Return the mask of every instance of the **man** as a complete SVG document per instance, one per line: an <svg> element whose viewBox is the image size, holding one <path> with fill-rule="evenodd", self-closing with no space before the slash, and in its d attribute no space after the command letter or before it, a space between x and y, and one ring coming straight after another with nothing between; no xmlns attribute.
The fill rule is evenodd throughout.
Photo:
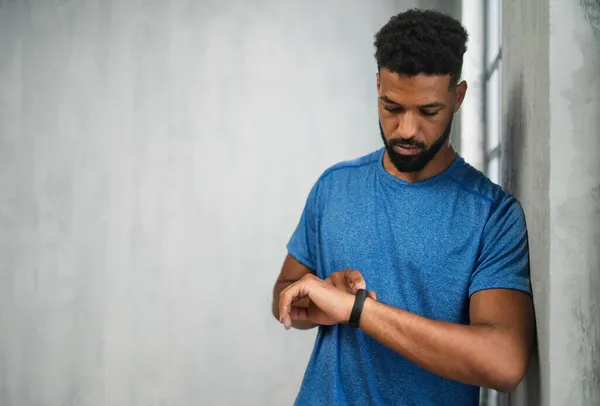
<svg viewBox="0 0 600 406"><path fill-rule="evenodd" d="M394 16L376 35L378 110L384 148L356 160L338 164L323 173L310 192L299 223L287 247L289 251L274 289L273 314L288 328L305 329L320 326L316 341L296 405L477 405L480 385L508 393L516 387L527 369L533 339L534 319L530 288L527 233L522 209L516 200L469 165L454 150L449 140L453 115L458 111L467 89L466 82L459 82L468 34L459 22L438 12L413 10Z"/></svg>

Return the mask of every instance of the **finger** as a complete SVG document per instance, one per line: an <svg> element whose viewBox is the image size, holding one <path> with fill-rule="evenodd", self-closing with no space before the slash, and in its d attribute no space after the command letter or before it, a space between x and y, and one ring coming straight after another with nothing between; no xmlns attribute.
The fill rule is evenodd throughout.
<svg viewBox="0 0 600 406"><path fill-rule="evenodd" d="M310 310L306 307L300 307L292 306L290 313L290 319L293 321L307 321L309 318L308 311Z"/></svg>
<svg viewBox="0 0 600 406"><path fill-rule="evenodd" d="M326 280L329 284L334 286L339 289L343 290L347 288L347 283L343 274L344 273L338 272L333 272Z"/></svg>
<svg viewBox="0 0 600 406"><path fill-rule="evenodd" d="M289 286L281 292L279 301L280 321L287 329L291 328L291 323L290 314L292 310L292 303L305 297L301 295L302 287L302 280Z"/></svg>
<svg viewBox="0 0 600 406"><path fill-rule="evenodd" d="M295 307L303 307L305 308L309 306L310 302L310 300L306 297L302 297L304 298L296 299L296 300L292 302L292 306Z"/></svg>
<svg viewBox="0 0 600 406"><path fill-rule="evenodd" d="M328 276L325 280L323 281L331 285L335 286L335 282L337 277L338 272L334 272Z"/></svg>
<svg viewBox="0 0 600 406"><path fill-rule="evenodd" d="M292 321L310 321L319 324L317 319L322 317L322 311L315 306L313 305L308 308L300 308L293 305L290 313L290 317Z"/></svg>
<svg viewBox="0 0 600 406"><path fill-rule="evenodd" d="M343 271L344 276L352 292L352 293L356 293L360 289L366 289L366 283L361 273L356 270L348 269Z"/></svg>
<svg viewBox="0 0 600 406"><path fill-rule="evenodd" d="M315 306L313 306L307 309L307 320L318 325L331 325L336 324L320 309Z"/></svg>
<svg viewBox="0 0 600 406"><path fill-rule="evenodd" d="M368 291L367 293L367 297L371 298L373 300L377 301L378 299L378 298L377 294L373 291Z"/></svg>
<svg viewBox="0 0 600 406"><path fill-rule="evenodd" d="M291 321L290 314L292 307L292 303L308 296L310 286L315 283L318 279L312 275L309 274L298 281L289 286L281 292L279 304L280 316L280 322L289 330L292 324Z"/></svg>

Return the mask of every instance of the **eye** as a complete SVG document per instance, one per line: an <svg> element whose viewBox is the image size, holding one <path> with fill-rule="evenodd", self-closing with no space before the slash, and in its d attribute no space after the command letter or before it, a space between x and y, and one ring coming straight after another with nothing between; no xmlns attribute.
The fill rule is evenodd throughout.
<svg viewBox="0 0 600 406"><path fill-rule="evenodd" d="M403 109L400 107L398 107L384 106L384 109L389 112L394 113L398 113L402 112Z"/></svg>
<svg viewBox="0 0 600 406"><path fill-rule="evenodd" d="M420 110L420 113L424 116L431 117L435 116L439 114L439 111L432 111L424 110Z"/></svg>

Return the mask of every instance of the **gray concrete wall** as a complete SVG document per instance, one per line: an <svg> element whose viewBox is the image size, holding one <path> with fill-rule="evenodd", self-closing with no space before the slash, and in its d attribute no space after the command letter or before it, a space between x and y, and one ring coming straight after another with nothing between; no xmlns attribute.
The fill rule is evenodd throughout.
<svg viewBox="0 0 600 406"><path fill-rule="evenodd" d="M550 303L551 401L553 405L575 404L600 405L600 25L600 2L596 0L583 0L580 2L553 2L550 11L550 42L555 45L550 47L550 116L551 120L550 155L550 245L551 299Z"/></svg>
<svg viewBox="0 0 600 406"><path fill-rule="evenodd" d="M525 381L511 398L511 405L600 405L600 319L598 305L600 290L600 168L598 161L600 146L600 33L591 23L598 15L598 1L571 2L512 0L504 1L503 20L503 75L504 141L503 182L522 202L527 218L531 251L532 281L535 298L538 334L538 350Z"/></svg>
<svg viewBox="0 0 600 406"><path fill-rule="evenodd" d="M550 279L549 262L550 240L549 225L550 137L549 74L548 1L511 0L503 2L503 49L502 82L503 128L501 174L502 185L519 198L526 214L530 245L532 284L534 294L539 342L538 355L533 358L528 376L513 398L513 404L536 406L539 398L545 406L549 400L549 390L550 352L548 339L550 331L549 321ZM522 399L520 404L517 399Z"/></svg>
<svg viewBox="0 0 600 406"><path fill-rule="evenodd" d="M393 14L413 4L409 1L198 1L176 0L152 2L139 0L27 1L0 1L0 406L290 405L296 394L313 344L314 332L287 332L270 317L270 292L285 253L285 244L298 219L308 190L322 170L333 163L379 148L372 35Z"/></svg>

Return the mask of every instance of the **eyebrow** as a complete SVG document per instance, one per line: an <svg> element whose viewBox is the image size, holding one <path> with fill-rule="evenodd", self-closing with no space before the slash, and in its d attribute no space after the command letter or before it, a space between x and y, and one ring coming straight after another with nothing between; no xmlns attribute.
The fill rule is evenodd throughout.
<svg viewBox="0 0 600 406"><path fill-rule="evenodd" d="M440 102L434 102L428 104L419 106L419 108L442 108L446 107L446 105ZM401 104L390 99L386 96L383 96L379 98L380 100L387 103L396 105L401 106Z"/></svg>

